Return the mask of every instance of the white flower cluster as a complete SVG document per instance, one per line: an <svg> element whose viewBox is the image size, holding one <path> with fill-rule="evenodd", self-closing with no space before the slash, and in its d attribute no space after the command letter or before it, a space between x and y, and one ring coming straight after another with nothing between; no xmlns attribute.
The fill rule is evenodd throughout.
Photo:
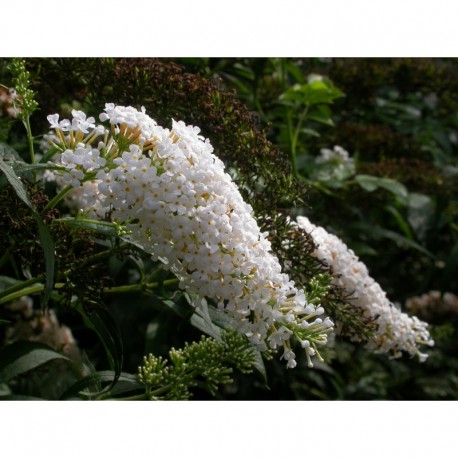
<svg viewBox="0 0 458 458"><path fill-rule="evenodd" d="M335 145L333 149L327 149L325 148L320 150L320 155L315 158L315 164L322 164L331 162L344 165L351 169L354 169L354 161L346 150L340 146Z"/></svg>
<svg viewBox="0 0 458 458"><path fill-rule="evenodd" d="M74 120L58 122L58 114L47 117L61 142L52 141L62 152L58 158L58 164L65 167L64 179L67 184L78 189L82 207L92 203L99 215L109 208L113 219L130 225L131 237L156 259L161 261L180 279L180 286L196 297L196 304L203 298L209 298L234 318L238 330L244 334L262 351L281 348L289 369L296 366L295 355L291 348L290 339L294 336L305 350L310 365L312 356L320 357L316 345L326 345L327 333L332 330L332 321L317 317L324 313L323 307L307 304L304 293L282 271L278 260L271 252L271 246L266 233L261 233L250 206L244 202L238 189L224 169L223 163L214 155L210 142L199 135L200 129L174 121L171 130L158 126L143 110L107 104L100 121L110 121L111 131L95 126L93 119L80 112L73 112Z"/></svg>
<svg viewBox="0 0 458 458"><path fill-rule="evenodd" d="M336 236L328 233L324 228L316 226L305 217L297 217L297 224L310 234L317 246L314 255L332 267L335 276L334 283L353 294L354 298L351 302L363 311L364 316L374 319L378 327L372 340L368 343L368 347L378 353L384 353L389 352L395 358L402 356L402 350L414 356L416 354L421 362L425 361L428 355L419 352L418 345L434 345L427 329L427 323L420 321L416 316L410 317L391 304L385 293L377 282L369 276L367 268L347 245Z"/></svg>

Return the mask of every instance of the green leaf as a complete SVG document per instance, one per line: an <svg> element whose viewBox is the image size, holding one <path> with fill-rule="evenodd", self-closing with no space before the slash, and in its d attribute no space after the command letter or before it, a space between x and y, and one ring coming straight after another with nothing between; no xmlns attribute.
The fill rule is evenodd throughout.
<svg viewBox="0 0 458 458"><path fill-rule="evenodd" d="M302 71L298 66L291 62L287 60L285 62L285 67L289 73L293 76L298 83L304 83L304 76Z"/></svg>
<svg viewBox="0 0 458 458"><path fill-rule="evenodd" d="M301 90L302 86L299 84L295 84L289 88L283 93L279 96L279 100L281 103L290 102L303 103L304 99L303 91ZM294 106L294 103L293 105L290 106Z"/></svg>
<svg viewBox="0 0 458 458"><path fill-rule="evenodd" d="M373 192L375 190L379 187L378 180L378 178L376 177L365 175L356 175L355 178L356 182L365 190L369 192Z"/></svg>
<svg viewBox="0 0 458 458"><path fill-rule="evenodd" d="M0 168L5 175L8 181L15 191L17 195L31 210L37 222L38 227L38 231L44 252L46 275L45 289L42 299L42 307L45 309L50 298L54 282L55 264L55 246L51 234L33 205L30 201L25 187L22 182L17 176L12 168L0 158Z"/></svg>
<svg viewBox="0 0 458 458"><path fill-rule="evenodd" d="M362 242L358 242L352 241L351 246L351 248L355 253L358 257L365 256L377 256L377 252L374 248L367 244Z"/></svg>
<svg viewBox="0 0 458 458"><path fill-rule="evenodd" d="M252 69L240 63L235 63L233 67L234 69L234 73L235 73L240 77L244 78L250 81L254 81L255 77L255 75Z"/></svg>
<svg viewBox="0 0 458 458"><path fill-rule="evenodd" d="M396 232L377 226L371 226L368 228L366 228L367 234L375 238L380 237L389 239L395 242L398 246L403 247L410 248L420 252L433 259L436 259L435 255L414 241L409 239L402 235ZM358 223L352 226L354 227L358 227Z"/></svg>
<svg viewBox="0 0 458 458"><path fill-rule="evenodd" d="M287 89L284 93L280 95L279 100L281 103L290 102L304 106L328 105L333 103L334 100L343 96L344 94L334 86L330 80L324 78L320 80L317 79L305 84L295 84Z"/></svg>
<svg viewBox="0 0 458 458"><path fill-rule="evenodd" d="M264 383L267 388L268 386L268 381L264 360L261 353L254 348L253 349L254 361L253 366L257 372L261 375Z"/></svg>
<svg viewBox="0 0 458 458"><path fill-rule="evenodd" d="M0 352L0 383L6 382L41 365L46 363L51 360L58 359L68 360L68 358L45 345L39 343L26 341L20 341L8 346Z"/></svg>
<svg viewBox="0 0 458 458"><path fill-rule="evenodd" d="M117 378L115 371L101 371L99 372L95 372L78 381L71 386L61 395L60 399L63 400L78 396L84 395L87 397L93 398L109 391L112 395L138 390L142 390L145 388L138 381L137 377L134 375L126 373L120 373ZM96 387L103 383L111 383L106 388L100 391L81 393L90 388Z"/></svg>
<svg viewBox="0 0 458 458"><path fill-rule="evenodd" d="M317 137L317 138L320 137L320 133L313 129L309 128L302 128L300 132L308 136Z"/></svg>
<svg viewBox="0 0 458 458"><path fill-rule="evenodd" d="M331 117L332 113L330 109L327 105L317 105L310 109L307 115L308 119L333 127L334 123Z"/></svg>
<svg viewBox="0 0 458 458"><path fill-rule="evenodd" d="M405 202L407 198L408 194L407 188L401 183L395 180L388 178L383 178L367 175L360 174L355 176L356 182L364 189L369 192L373 191L380 187L384 188L394 194L401 202Z"/></svg>
<svg viewBox="0 0 458 458"><path fill-rule="evenodd" d="M1 290L5 290L17 284L21 283L21 281L11 277L5 276L0 275L0 288Z"/></svg>
<svg viewBox="0 0 458 458"><path fill-rule="evenodd" d="M34 171L51 170L66 171L65 167L57 165L52 165L37 163L39 164L31 164L24 162L16 162L12 164L12 165L17 175Z"/></svg>
<svg viewBox="0 0 458 458"><path fill-rule="evenodd" d="M118 327L110 311L102 305L91 301L86 302L91 308L90 310L81 303L77 305L76 309L81 315L86 325L97 333L105 349L108 359L110 367L115 373L112 385L113 387L121 373L123 361L123 352L122 337Z"/></svg>
<svg viewBox="0 0 458 458"><path fill-rule="evenodd" d="M235 86L237 90L238 93L243 94L250 94L251 90L249 86L245 84L236 76L231 75L227 73L224 73L224 78L231 82L231 84Z"/></svg>
<svg viewBox="0 0 458 458"><path fill-rule="evenodd" d="M328 104L332 104L335 99L339 98L344 96L343 92L336 88L330 80L326 78L320 79L315 79L305 85L303 85L301 89L304 95L305 103L309 105Z"/></svg>
<svg viewBox="0 0 458 458"><path fill-rule="evenodd" d="M194 308L189 304L190 300L186 293L183 294L181 291L179 291L173 295L172 298L166 299L157 296L156 299L162 305L164 305L170 309L181 318L187 320L192 316L194 312ZM182 300L184 296L188 301Z"/></svg>
<svg viewBox="0 0 458 458"><path fill-rule="evenodd" d="M208 314L212 323L224 329L235 328L235 320L222 310L219 309L211 305L207 305Z"/></svg>
<svg viewBox="0 0 458 458"><path fill-rule="evenodd" d="M5 163L0 156L0 170L2 170L11 186L12 186L19 198L35 213L37 212L29 199L25 188L23 184L17 176L14 171L12 167Z"/></svg>
<svg viewBox="0 0 458 458"><path fill-rule="evenodd" d="M48 229L39 216L37 215L38 230L44 253L45 262L46 276L45 287L43 295L41 299L42 309L45 310L48 302L51 296L54 283L55 265L55 245L50 233Z"/></svg>
<svg viewBox="0 0 458 458"><path fill-rule="evenodd" d="M0 400L13 401L22 401L20 400L27 401L43 401L43 398L33 397L35 396L19 395L8 395L4 396L0 396Z"/></svg>
<svg viewBox="0 0 458 458"><path fill-rule="evenodd" d="M399 211L398 209L391 205L384 206L388 212L392 214L396 221L399 227L404 234L409 240L413 240L414 238L411 230L408 223L407 222Z"/></svg>
<svg viewBox="0 0 458 458"><path fill-rule="evenodd" d="M196 307L195 312L192 316L190 320L191 324L195 327L213 338L219 342L221 342L221 329L213 323L209 313L209 308L205 299L202 299Z"/></svg>
<svg viewBox="0 0 458 458"><path fill-rule="evenodd" d="M0 143L0 158L4 161L9 162L22 161L22 159L20 156L13 148L6 144L2 143Z"/></svg>
<svg viewBox="0 0 458 458"><path fill-rule="evenodd" d="M432 199L428 196L416 193L410 193L408 198L407 207L407 219L419 240L425 240L427 231L431 228L435 210Z"/></svg>

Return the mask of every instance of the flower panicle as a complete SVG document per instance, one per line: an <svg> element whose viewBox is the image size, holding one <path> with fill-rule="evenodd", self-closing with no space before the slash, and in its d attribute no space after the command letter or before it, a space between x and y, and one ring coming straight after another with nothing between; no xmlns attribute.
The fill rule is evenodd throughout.
<svg viewBox="0 0 458 458"><path fill-rule="evenodd" d="M252 207L244 201L236 185L225 170L223 162L214 154L210 141L202 136L199 128L173 120L171 130L160 126L142 110L107 103L100 117L101 122L110 122L110 129L95 125L95 119L75 110L72 120L59 121L58 115L49 115L48 119L54 131L53 144L59 137L61 153L54 159L67 170L57 178L64 185L71 185L78 193L81 208L90 204L98 217L109 212L113 220L123 223L129 222L130 237L148 253L178 277L181 287L196 298L196 305L203 298L208 298L233 319L234 325L260 351L283 349L283 357L290 368L295 366L295 356L291 349L291 340L310 341L309 349L326 344L326 336L332 329L332 321L317 318L325 312L319 304L307 303L304 290L298 289L281 267L277 258L273 253L266 233L262 233L255 218Z"/></svg>
<svg viewBox="0 0 458 458"><path fill-rule="evenodd" d="M407 352L412 356L417 356L420 362L427 360L427 354L421 353L419 347L423 345L433 346L434 344L427 329L428 324L415 317L402 312L391 303L379 284L371 277L365 264L361 262L351 249L347 247L345 243L336 236L327 232L324 228L312 224L308 218L301 216L297 218L297 224L311 235L317 247L313 255L326 262L332 269L334 275L333 283L349 292L353 292L353 296L349 303L362 312L364 316L374 321L376 328L367 344L368 348L378 353L388 353L393 358L400 358L403 352Z"/></svg>

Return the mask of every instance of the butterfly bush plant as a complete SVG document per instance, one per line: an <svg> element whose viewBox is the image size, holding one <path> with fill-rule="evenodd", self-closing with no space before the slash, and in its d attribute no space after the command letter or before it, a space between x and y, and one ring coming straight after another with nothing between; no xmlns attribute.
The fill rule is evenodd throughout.
<svg viewBox="0 0 458 458"><path fill-rule="evenodd" d="M100 399L188 399L194 395L220 396L219 388L232 382L234 377L254 377L260 385L269 383L265 366L279 360L285 375L303 364L311 371L324 364L336 333L367 344L368 349L400 358L403 351L424 361L428 356L419 347L433 344L425 323L398 311L347 246L304 219L293 222L284 202L302 201L290 169L272 169L269 164L283 160L262 137L251 159L225 151L219 158L210 136L204 138L199 127L182 122L173 111L162 127L144 107L105 102L97 116L83 109L72 109L70 118L57 113L46 114L49 132L41 139L41 154L35 154L29 117L37 107L34 93L28 88L30 75L18 58L11 63L19 119L24 120L29 150L28 161L7 145L1 145L2 241L0 306L6 343L0 355L0 381L4 398L26 397ZM41 300L41 324L32 326L43 338L32 340L18 330L37 313L29 309L34 297ZM155 320L130 329L136 337L122 335L122 317L147 314L156 309ZM95 362L87 348L79 349L73 331L105 348L104 360ZM149 336L148 345L133 345L140 329ZM163 348L160 336L168 335L180 348ZM162 314L172 310L180 319L179 324ZM68 322L61 325L54 309ZM130 356L135 361L126 361L126 339ZM257 139L255 127L247 135ZM136 363L138 371L124 371ZM56 338L46 338L48 327ZM74 352L63 351L71 344Z"/></svg>

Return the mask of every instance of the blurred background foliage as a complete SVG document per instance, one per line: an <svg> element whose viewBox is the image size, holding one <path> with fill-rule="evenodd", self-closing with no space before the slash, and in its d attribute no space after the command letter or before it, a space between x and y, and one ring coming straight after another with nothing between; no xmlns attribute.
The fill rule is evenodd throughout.
<svg viewBox="0 0 458 458"><path fill-rule="evenodd" d="M234 374L234 383L222 387L216 399L458 399L458 307L457 290L458 268L458 218L457 189L458 163L458 61L453 59L309 59L263 58L247 59L188 58L180 59L33 59L27 61L40 109L31 120L34 134L47 132L46 114L56 113L68 116L72 108L98 114L106 102L145 107L158 124L169 125L172 117L200 127L240 187L242 193L260 216L260 225L271 233L274 247L280 248L285 232L285 214L304 215L341 238L366 263L371 274L398 306L429 321L436 344L425 364L406 358L393 361L382 355L375 355L339 337L325 355L329 364L319 364L311 371L303 360L295 370L285 371L283 362L266 361L267 385L260 375ZM144 354L166 355L172 346L182 347L185 341L198 340L201 333L186 322L191 312L183 294L170 287L152 296L138 293L109 296L104 299L122 336L125 372L134 373ZM99 370L106 368L106 351L95 334L87 329L75 311L63 306L56 309L58 319L72 330L86 362ZM54 398L59 376L30 378L16 381L15 393ZM20 123L9 117L5 100L0 111L0 141L10 144L20 153L25 151ZM130 257L111 258L105 275L122 284L139 273L134 247ZM304 275L310 278L327 269L310 258L310 246L294 254L306 258ZM321 149L332 150L336 145L346 150L353 161L319 161ZM324 300L324 306L345 300L342 292L332 290ZM168 278L166 272L156 272L150 279L161 283ZM0 66L1 81L10 80L3 61ZM193 398L205 399L208 394L197 392ZM13 332L3 329L3 340ZM84 254L90 247L76 247ZM141 266L145 271L156 266Z"/></svg>

